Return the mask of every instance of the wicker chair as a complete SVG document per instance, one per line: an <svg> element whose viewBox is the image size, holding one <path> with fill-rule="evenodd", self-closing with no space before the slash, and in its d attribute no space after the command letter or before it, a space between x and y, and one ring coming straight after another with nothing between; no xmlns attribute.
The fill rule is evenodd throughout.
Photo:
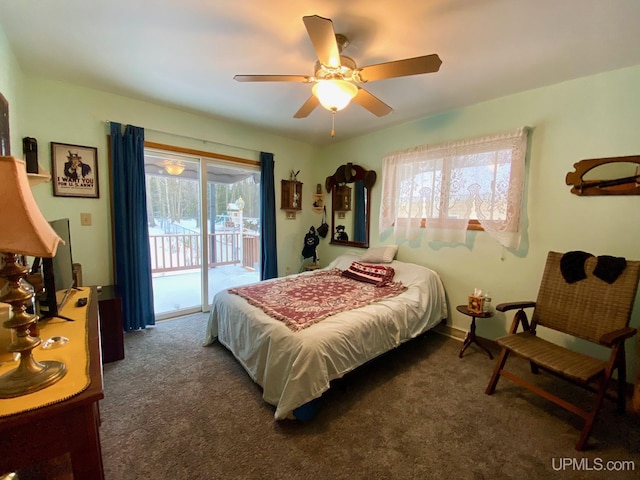
<svg viewBox="0 0 640 480"><path fill-rule="evenodd" d="M640 271L640 261L629 261L611 277L606 267L606 260L625 261L608 257L594 257L582 252L570 252L565 255L577 254L577 262L569 263L570 258L556 252L549 252L536 302L503 303L495 307L502 312L517 309L508 336L496 340L502 349L485 393L489 395L494 393L499 378L503 376L562 407L584 419L584 425L575 449L580 451L584 449L596 417L605 397L613 371L617 370L617 393L614 397L621 412L625 411L626 385L625 340L636 335L636 329L628 327L638 286ZM587 387L598 384L591 410L586 410L504 369L507 358L512 352L529 361L532 373L537 374L540 368L558 376ZM539 325L609 348L609 359L603 360L580 353L536 336L536 330ZM567 281L568 266L583 270ZM534 308L530 325L524 308ZM524 331L517 333L520 323Z"/></svg>

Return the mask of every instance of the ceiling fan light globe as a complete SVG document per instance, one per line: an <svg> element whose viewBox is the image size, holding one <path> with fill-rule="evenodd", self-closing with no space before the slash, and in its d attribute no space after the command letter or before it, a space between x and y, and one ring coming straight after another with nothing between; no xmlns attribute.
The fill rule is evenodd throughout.
<svg viewBox="0 0 640 480"><path fill-rule="evenodd" d="M184 167L180 165L169 165L165 167L165 170L171 175L179 175L184 171Z"/></svg>
<svg viewBox="0 0 640 480"><path fill-rule="evenodd" d="M344 109L356 95L359 92L357 86L347 81L338 79L331 79L327 80L319 80L312 88L313 95L317 97L322 106L328 110L335 112Z"/></svg>
<svg viewBox="0 0 640 480"><path fill-rule="evenodd" d="M163 166L166 172L171 175L179 175L185 170L185 166L182 162L174 161L166 161Z"/></svg>

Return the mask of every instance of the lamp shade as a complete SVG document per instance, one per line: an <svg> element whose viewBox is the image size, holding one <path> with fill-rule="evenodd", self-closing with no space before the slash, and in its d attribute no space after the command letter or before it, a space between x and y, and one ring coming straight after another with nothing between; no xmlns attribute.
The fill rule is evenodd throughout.
<svg viewBox="0 0 640 480"><path fill-rule="evenodd" d="M344 80L336 79L330 79L326 80L320 80L312 87L312 92L319 100L323 107L331 111L339 111L346 107L358 92L358 87L352 83Z"/></svg>
<svg viewBox="0 0 640 480"><path fill-rule="evenodd" d="M61 240L44 217L41 212L32 194L27 175L25 162L15 157L1 156L0 162L0 223L2 230L0 237L0 251L37 257L53 257Z"/></svg>

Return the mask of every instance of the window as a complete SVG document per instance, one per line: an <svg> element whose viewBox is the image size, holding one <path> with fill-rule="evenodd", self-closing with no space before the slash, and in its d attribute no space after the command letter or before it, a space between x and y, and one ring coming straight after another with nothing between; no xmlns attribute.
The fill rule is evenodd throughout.
<svg viewBox="0 0 640 480"><path fill-rule="evenodd" d="M528 128L524 127L515 131L484 137L450 142L438 145L426 145L389 154L383 160L383 171L382 202L380 212L380 233L391 227L397 237L416 239L419 228L425 228L430 238L436 240L464 242L467 228L483 229L507 248L518 248L520 238L520 212L523 193L525 162Z"/></svg>

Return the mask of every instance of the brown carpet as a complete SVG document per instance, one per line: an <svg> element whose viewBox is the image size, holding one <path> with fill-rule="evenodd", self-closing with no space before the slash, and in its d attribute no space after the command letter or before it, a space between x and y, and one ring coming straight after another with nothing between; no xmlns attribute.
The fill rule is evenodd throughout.
<svg viewBox="0 0 640 480"><path fill-rule="evenodd" d="M447 479L638 478L640 467L640 419L633 414L615 415L613 402L606 402L589 442L590 450L581 453L574 450L581 424L578 418L502 378L493 397L483 393L495 362L472 344L461 360L457 356L461 343L433 332L404 345L338 381L323 398L320 413L310 422L276 422L273 418L274 408L262 401L261 392L230 353L218 344L202 348L207 316L203 314L162 322L143 331L125 335L126 359L105 366L105 398L101 404L101 440L107 480L148 479ZM571 396L585 392L544 374L535 379ZM607 474L600 467L618 469Z"/></svg>

